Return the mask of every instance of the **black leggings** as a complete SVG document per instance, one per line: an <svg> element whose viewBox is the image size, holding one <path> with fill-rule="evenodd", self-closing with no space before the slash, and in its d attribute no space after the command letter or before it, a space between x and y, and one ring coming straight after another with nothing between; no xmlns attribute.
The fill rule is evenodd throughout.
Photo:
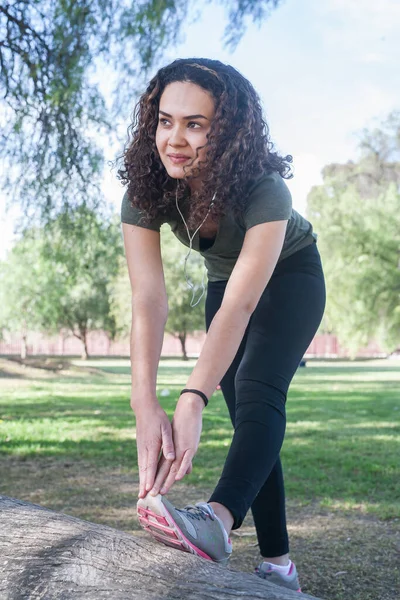
<svg viewBox="0 0 400 600"><path fill-rule="evenodd" d="M314 243L278 263L252 315L237 354L221 382L221 386L234 428L234 434L221 477L209 501L220 503L228 508L234 517L233 530L240 527L247 512L251 508L256 528L261 555L265 557L281 556L289 551L288 536L286 526L284 486L282 470L279 454L284 439L286 419L285 405L288 388L303 356L314 336L321 321L325 305L325 285L321 261L317 247ZM206 303L206 325L207 329L221 305L227 281L209 282Z"/></svg>

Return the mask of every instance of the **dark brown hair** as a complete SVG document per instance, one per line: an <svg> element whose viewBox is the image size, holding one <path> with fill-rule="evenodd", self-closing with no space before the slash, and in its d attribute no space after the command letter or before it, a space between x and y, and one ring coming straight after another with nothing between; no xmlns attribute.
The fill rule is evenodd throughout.
<svg viewBox="0 0 400 600"><path fill-rule="evenodd" d="M291 178L291 156L282 157L275 152L270 138L268 124L264 121L259 97L250 82L235 69L216 60L195 58L177 60L159 70L136 105L132 124L128 127L128 141L122 158L125 166L117 172L124 185L128 185L128 199L144 212L149 221L168 213L175 201L176 189L181 198L188 190L187 179L198 176L200 171L204 174L198 190L191 195L189 223L192 228L203 219L209 209L211 198L216 194L211 214L216 219L230 210L240 212L246 204L248 185L264 172L277 171L284 178ZM215 114L208 137L206 157L182 184L169 176L161 161L156 146L155 137L158 123L160 98L166 86L174 82L190 82L198 85L210 93L215 101Z"/></svg>

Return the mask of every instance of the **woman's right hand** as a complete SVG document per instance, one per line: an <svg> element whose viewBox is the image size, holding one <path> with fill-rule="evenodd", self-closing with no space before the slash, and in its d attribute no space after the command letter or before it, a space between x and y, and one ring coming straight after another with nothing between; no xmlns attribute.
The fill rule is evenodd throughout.
<svg viewBox="0 0 400 600"><path fill-rule="evenodd" d="M154 483L161 450L165 459L172 462L175 458L175 451L173 441L171 424L167 415L157 401L147 403L135 408L136 424L136 439L138 455L139 479L139 498L145 497L148 491L152 489Z"/></svg>

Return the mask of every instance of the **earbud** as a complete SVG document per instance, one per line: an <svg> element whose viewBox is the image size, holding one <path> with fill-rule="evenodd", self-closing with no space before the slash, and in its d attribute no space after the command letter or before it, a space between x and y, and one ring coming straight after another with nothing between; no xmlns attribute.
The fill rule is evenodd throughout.
<svg viewBox="0 0 400 600"><path fill-rule="evenodd" d="M190 304L191 308L197 306L205 293L205 286L204 284L206 269L204 269L202 280L202 292L198 300L194 304L195 292L195 286L190 280L187 274L186 268L187 262L191 253L193 241L195 236L202 226L206 220L212 208L216 194L215 192L210 204L208 211L205 217L201 223L195 231L191 237L188 226L181 211L179 207L178 200L178 187L176 190L176 206L179 213L182 219L186 229L189 241L189 250L184 260L184 273L187 284L192 291L192 298Z"/></svg>

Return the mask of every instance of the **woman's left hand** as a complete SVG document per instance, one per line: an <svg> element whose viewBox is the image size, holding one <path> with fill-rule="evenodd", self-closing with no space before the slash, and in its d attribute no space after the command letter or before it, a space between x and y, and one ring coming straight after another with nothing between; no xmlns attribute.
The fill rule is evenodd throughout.
<svg viewBox="0 0 400 600"><path fill-rule="evenodd" d="M198 449L202 428L202 411L204 407L203 401L200 397L189 394L184 394L178 401L172 422L172 430L176 459L172 462L166 460L162 454L159 461L155 481L152 489L150 495L164 494L168 493L174 482L181 479L192 471L192 461Z"/></svg>

